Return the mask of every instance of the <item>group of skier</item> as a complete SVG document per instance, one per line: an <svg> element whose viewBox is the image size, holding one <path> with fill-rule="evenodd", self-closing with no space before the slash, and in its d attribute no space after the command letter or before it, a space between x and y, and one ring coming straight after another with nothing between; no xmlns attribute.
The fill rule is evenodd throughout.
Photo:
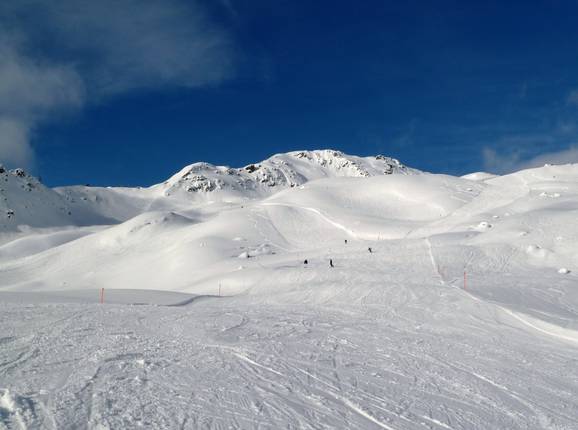
<svg viewBox="0 0 578 430"><path fill-rule="evenodd" d="M330 257L329 261L329 265L331 268L335 267L333 263L333 261ZM373 253L373 251L371 247L368 247L368 251L369 253ZM305 266L308 265L308 261L306 258L303 263ZM345 238L344 242L347 246L348 243L348 240L346 239Z"/></svg>

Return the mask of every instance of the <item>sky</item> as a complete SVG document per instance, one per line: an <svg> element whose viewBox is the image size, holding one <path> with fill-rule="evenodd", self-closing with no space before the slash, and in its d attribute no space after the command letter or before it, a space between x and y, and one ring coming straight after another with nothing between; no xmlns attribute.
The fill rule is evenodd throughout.
<svg viewBox="0 0 578 430"><path fill-rule="evenodd" d="M3 0L0 4L0 162L10 167L24 166L51 186L75 184L145 186L161 182L189 163L202 161L238 167L292 150L330 148L361 156L381 154L397 158L406 165L430 172L460 175L476 171L488 171L501 174L546 163L578 162L578 3L574 1L413 1L366 0L360 3L342 0L64 0Z"/></svg>

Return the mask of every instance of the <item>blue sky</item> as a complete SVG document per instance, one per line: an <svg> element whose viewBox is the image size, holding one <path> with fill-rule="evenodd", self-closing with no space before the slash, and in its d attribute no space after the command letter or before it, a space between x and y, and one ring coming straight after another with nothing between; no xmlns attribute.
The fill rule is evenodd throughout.
<svg viewBox="0 0 578 430"><path fill-rule="evenodd" d="M482 170L502 173L546 162L578 162L578 3L571 1L386 1L154 0L62 0L57 3L46 0L5 0L0 7L0 159L4 164L28 166L49 185L88 183L99 185L148 185L162 181L185 165L198 160L241 167L276 153L300 149L332 148L359 155L383 153L421 170L459 174Z"/></svg>

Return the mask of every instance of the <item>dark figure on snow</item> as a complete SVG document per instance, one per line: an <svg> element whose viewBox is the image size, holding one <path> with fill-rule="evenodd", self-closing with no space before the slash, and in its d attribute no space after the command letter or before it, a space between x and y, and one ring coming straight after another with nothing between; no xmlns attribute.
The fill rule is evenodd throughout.
<svg viewBox="0 0 578 430"><path fill-rule="evenodd" d="M304 261L304 265L307 265L308 264L308 260L306 258Z"/></svg>
<svg viewBox="0 0 578 430"><path fill-rule="evenodd" d="M344 243L347 244L348 242L347 238L346 240L345 238Z"/></svg>
<svg viewBox="0 0 578 430"><path fill-rule="evenodd" d="M371 247L368 248L369 253L372 253L373 252Z"/></svg>
<svg viewBox="0 0 578 430"><path fill-rule="evenodd" d="M334 268L332 267L334 267L332 259L329 260L330 267Z"/></svg>

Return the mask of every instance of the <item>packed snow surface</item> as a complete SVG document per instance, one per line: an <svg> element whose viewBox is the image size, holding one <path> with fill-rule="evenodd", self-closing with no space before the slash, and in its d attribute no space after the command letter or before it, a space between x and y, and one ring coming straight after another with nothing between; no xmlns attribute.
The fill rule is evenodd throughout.
<svg viewBox="0 0 578 430"><path fill-rule="evenodd" d="M34 181L34 196L20 183L29 177L4 171L6 200L23 211L21 221L5 220L0 237L0 428L45 428L336 429L578 429L578 165L550 166L499 176L479 173L461 178L417 172L387 157L358 158L330 150L281 154L242 169L219 168L202 162L188 167L164 183L143 189L74 187L51 190Z"/></svg>

